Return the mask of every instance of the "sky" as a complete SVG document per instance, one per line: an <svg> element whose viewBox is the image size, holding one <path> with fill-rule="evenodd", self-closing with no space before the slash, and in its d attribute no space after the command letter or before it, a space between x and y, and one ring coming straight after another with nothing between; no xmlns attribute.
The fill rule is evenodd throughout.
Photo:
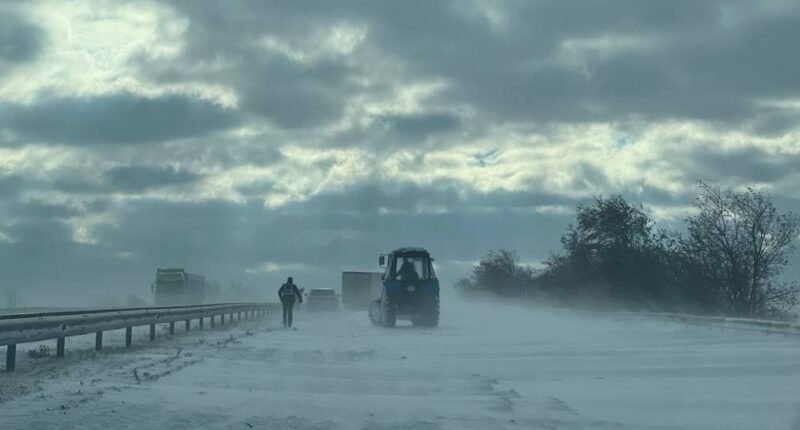
<svg viewBox="0 0 800 430"><path fill-rule="evenodd" d="M339 287L341 270L376 270L378 254L406 245L427 247L435 257L443 285L453 285L489 249L515 249L524 263L538 264L559 248L559 237L574 215L575 206L598 195L619 194L650 209L660 226L679 227L690 209L699 179L734 188L750 186L769 192L781 210L800 211L800 60L793 52L800 42L800 4L796 1L705 0L513 1L142 1L9 1L0 3L0 291L16 290L28 303L135 293L147 298L156 267L183 267L226 285L230 280L273 291L287 275L306 287Z"/></svg>

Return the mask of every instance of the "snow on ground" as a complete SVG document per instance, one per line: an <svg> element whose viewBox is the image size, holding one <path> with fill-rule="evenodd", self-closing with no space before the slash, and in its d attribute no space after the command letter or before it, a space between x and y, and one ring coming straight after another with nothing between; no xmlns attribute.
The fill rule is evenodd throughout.
<svg viewBox="0 0 800 430"><path fill-rule="evenodd" d="M370 326L365 313L296 314L298 331L278 330L276 321L243 323L233 329L188 333L148 344L146 327L137 332L135 352L125 352L120 333L106 336L107 350L98 354L91 351L93 337L68 340L67 359L32 359L23 352L39 345L23 347L17 373L0 375L1 428L18 429L200 429L370 429L385 430L507 429L800 429L800 342L798 338L652 322L511 307L468 304L445 300L439 329L400 328L390 330Z"/></svg>

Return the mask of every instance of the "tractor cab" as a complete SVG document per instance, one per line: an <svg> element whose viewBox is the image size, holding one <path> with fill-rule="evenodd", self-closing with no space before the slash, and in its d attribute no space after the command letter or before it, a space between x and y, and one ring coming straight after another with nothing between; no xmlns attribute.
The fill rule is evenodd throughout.
<svg viewBox="0 0 800 430"><path fill-rule="evenodd" d="M426 250L419 248L401 248L385 256L381 256L379 262L386 268L383 277L384 281L398 282L406 284L412 284L436 279L432 263L433 261L429 254Z"/></svg>

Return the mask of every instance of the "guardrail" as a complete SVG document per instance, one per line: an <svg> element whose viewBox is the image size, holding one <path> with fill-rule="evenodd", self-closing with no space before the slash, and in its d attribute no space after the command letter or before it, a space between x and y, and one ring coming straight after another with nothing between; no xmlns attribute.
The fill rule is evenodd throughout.
<svg viewBox="0 0 800 430"><path fill-rule="evenodd" d="M37 313L0 316L0 346L6 346L6 371L14 371L16 366L16 344L57 339L56 357L64 357L66 337L95 333L95 347L98 351L102 349L104 331L126 328L126 347L132 347L132 327L150 325L150 341L156 340L156 324L169 324L169 331L171 335L175 333L175 322L185 321L185 331L190 331L190 322L195 319L199 320L199 329L204 330L204 320L208 319L211 328L215 327L217 319L221 326L225 326L225 315L229 316L229 324L236 319L262 317L278 311L280 305L272 303L231 303L210 305L86 310Z"/></svg>
<svg viewBox="0 0 800 430"><path fill-rule="evenodd" d="M703 316L687 314L671 313L643 312L611 312L589 311L579 311L577 312L590 314L616 317L621 318L637 318L658 319L665 320L687 324L700 325L742 330L757 331L773 334L796 335L800 335L800 322L765 320L733 317L711 316Z"/></svg>

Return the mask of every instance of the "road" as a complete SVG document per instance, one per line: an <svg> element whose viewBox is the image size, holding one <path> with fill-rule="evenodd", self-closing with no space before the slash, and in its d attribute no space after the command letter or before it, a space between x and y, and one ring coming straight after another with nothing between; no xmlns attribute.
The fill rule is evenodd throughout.
<svg viewBox="0 0 800 430"><path fill-rule="evenodd" d="M0 375L1 428L18 429L285 429L308 430L347 429L410 430L485 429L800 429L800 338L685 326L674 323L623 320L553 311L444 302L442 324L437 330L402 327L391 330L371 327L365 314L297 315L297 331L278 329L274 321L244 324L226 331L196 332L148 345L140 336L134 352L112 347L99 356L75 339L64 362L51 358L33 359L22 353L18 373ZM121 340L109 335L107 345L121 344Z"/></svg>

